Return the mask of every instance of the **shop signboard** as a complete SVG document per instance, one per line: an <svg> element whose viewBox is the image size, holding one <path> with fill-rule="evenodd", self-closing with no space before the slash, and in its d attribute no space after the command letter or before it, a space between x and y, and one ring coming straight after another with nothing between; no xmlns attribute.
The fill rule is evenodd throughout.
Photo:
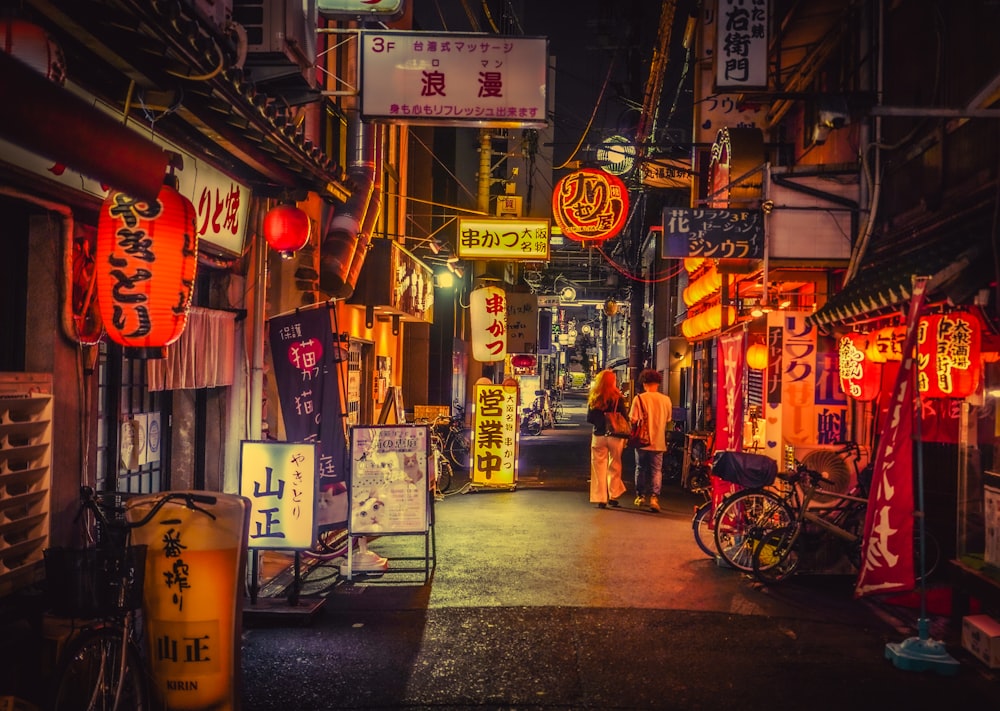
<svg viewBox="0 0 1000 711"><path fill-rule="evenodd" d="M533 354L537 351L539 312L536 295L528 293L507 293L507 353L524 354Z"/></svg>
<svg viewBox="0 0 1000 711"><path fill-rule="evenodd" d="M472 485L484 487L512 487L516 484L518 431L518 384L476 384L474 398L471 474ZM533 402L534 393L526 402Z"/></svg>
<svg viewBox="0 0 1000 711"><path fill-rule="evenodd" d="M251 502L248 548L279 550L308 550L315 542L314 509L316 498L316 444L301 442L244 441L241 446L240 469L240 493Z"/></svg>
<svg viewBox="0 0 1000 711"><path fill-rule="evenodd" d="M549 261L550 220L535 218L502 218L460 217L457 245L457 256L462 259L512 260L533 261Z"/></svg>
<svg viewBox="0 0 1000 711"><path fill-rule="evenodd" d="M696 257L716 259L761 259L764 253L764 239L762 213L758 210L735 210L712 208L664 208L663 213L663 233L662 258L683 258Z"/></svg>
<svg viewBox="0 0 1000 711"><path fill-rule="evenodd" d="M426 125L524 128L544 128L547 124L548 39L543 37L518 37L476 34L382 31L364 30L361 39L361 110L363 119Z"/></svg>
<svg viewBox="0 0 1000 711"><path fill-rule="evenodd" d="M425 533L429 527L430 478L428 474L430 437L428 425L373 425L353 427L351 431L351 461L349 490L351 503L348 527L351 534Z"/></svg>

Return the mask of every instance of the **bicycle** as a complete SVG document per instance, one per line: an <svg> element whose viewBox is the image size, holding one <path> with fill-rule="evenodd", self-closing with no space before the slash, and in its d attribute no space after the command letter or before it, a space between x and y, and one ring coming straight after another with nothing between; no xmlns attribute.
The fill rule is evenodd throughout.
<svg viewBox="0 0 1000 711"><path fill-rule="evenodd" d="M440 416L432 423L442 438L443 443L442 450L445 454L454 468L468 471L471 467L471 429L464 426L464 408L457 403L453 406L455 414L450 416Z"/></svg>
<svg viewBox="0 0 1000 711"><path fill-rule="evenodd" d="M432 453L434 457L435 468L434 491L435 498L441 498L448 490L451 484L453 476L453 469L451 461L445 452L445 442L438 431L434 427L430 428L431 436Z"/></svg>
<svg viewBox="0 0 1000 711"><path fill-rule="evenodd" d="M830 484L819 472L804 469L803 474L798 483L803 492L799 505L790 524L772 530L763 535L758 546L753 550L751 567L754 577L766 585L780 582L796 572L805 557L820 564L818 568L834 563L838 554L845 556L856 570L860 565L862 540L868 499L856 485L848 494L823 489L824 483ZM820 492L828 503L833 500L832 504L820 509L810 509L810 505Z"/></svg>
<svg viewBox="0 0 1000 711"><path fill-rule="evenodd" d="M142 602L145 548L131 545L131 531L149 523L162 506L171 501L181 501L186 507L216 519L215 515L199 506L216 504L216 497L187 492L165 493L141 519L131 522L125 521L123 508L113 506L106 512L93 488L81 487L81 508L77 518L90 513L97 546L83 549L51 549L46 552L47 574L50 595L55 596L77 589L90 593L78 599L61 599L54 605L56 611L91 620L68 644L56 668L51 708L55 711L145 711L151 708L149 677L139 642L140 630L137 612ZM83 565L79 579L70 581L65 563L72 558Z"/></svg>
<svg viewBox="0 0 1000 711"><path fill-rule="evenodd" d="M753 553L752 572L759 581L766 584L781 582L801 570L803 561L811 562L814 569L820 569L836 561L831 557L839 552L849 561L855 571L860 569L868 498L868 484L861 479L847 494L823 490L822 485L827 480L815 472L809 472L809 479L801 484L804 494L795 517L790 524L771 531L764 535ZM936 570L940 557L940 547L935 537L925 530L922 569L915 572L915 581L919 582L931 576ZM914 559L918 560L921 553L921 529L915 525L913 532ZM820 496L836 502L827 508L810 508L810 503Z"/></svg>

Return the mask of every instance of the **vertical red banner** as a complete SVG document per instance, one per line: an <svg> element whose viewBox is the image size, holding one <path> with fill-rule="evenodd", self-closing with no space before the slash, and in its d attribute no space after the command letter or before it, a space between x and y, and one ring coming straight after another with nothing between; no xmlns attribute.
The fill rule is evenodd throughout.
<svg viewBox="0 0 1000 711"><path fill-rule="evenodd" d="M729 450L742 451L744 405L746 332L740 331L739 333L722 336L718 339L717 400L717 409L715 443L714 449L718 451Z"/></svg>
<svg viewBox="0 0 1000 711"><path fill-rule="evenodd" d="M917 397L914 368L919 316L925 296L927 278L916 278L914 282L906 326L906 335L902 350L902 359L892 392L888 419L877 448L865 528L861 567L855 589L855 597L881 593L907 591L913 589L915 582L913 552L914 501L913 480L913 420Z"/></svg>

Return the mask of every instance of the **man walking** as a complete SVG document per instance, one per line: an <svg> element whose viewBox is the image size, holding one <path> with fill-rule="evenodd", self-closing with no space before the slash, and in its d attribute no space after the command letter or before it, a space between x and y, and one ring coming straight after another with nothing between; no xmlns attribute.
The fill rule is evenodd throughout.
<svg viewBox="0 0 1000 711"><path fill-rule="evenodd" d="M660 512L659 497L662 481L662 463L666 445L666 431L673 418L671 398L658 390L662 382L662 375L654 369L645 369L639 374L638 383L643 390L632 400L629 418L634 422L644 417L647 421L650 441L649 445L635 451L635 476L636 494L635 505L640 508L648 506L651 512Z"/></svg>

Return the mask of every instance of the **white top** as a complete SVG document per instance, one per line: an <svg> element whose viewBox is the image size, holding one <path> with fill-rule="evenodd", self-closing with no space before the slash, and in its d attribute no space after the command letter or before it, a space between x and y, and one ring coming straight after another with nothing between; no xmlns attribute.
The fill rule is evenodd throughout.
<svg viewBox="0 0 1000 711"><path fill-rule="evenodd" d="M646 413L650 438L650 445L641 449L653 451L666 451L666 427L673 422L673 405L670 397L656 390L649 390L642 393L633 398L630 409L629 418L634 422L639 420L643 414L639 402L640 398Z"/></svg>

